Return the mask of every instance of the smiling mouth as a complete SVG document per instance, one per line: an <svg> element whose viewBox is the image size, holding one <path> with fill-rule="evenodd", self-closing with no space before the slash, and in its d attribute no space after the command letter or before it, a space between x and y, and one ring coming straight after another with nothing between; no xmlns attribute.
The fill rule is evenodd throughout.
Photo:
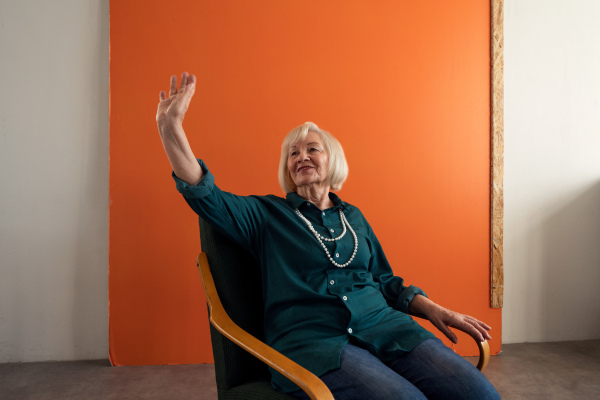
<svg viewBox="0 0 600 400"><path fill-rule="evenodd" d="M311 166L302 166L304 167L300 167L297 171L298 172L300 172L308 170L312 168Z"/></svg>

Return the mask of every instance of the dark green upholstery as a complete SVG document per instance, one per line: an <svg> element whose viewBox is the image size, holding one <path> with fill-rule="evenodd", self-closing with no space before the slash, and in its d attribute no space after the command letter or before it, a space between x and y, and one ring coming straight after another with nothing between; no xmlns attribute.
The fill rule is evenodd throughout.
<svg viewBox="0 0 600 400"><path fill-rule="evenodd" d="M231 241L200 218L199 220L202 251L206 253L217 291L224 308L232 320L243 329L260 340L264 341L263 326L263 307L260 269L254 257L238 245ZM219 400L242 399L247 400L294 399L294 397L279 392L272 388L270 381L271 377L267 366L232 342L211 326L210 329L215 366L218 395Z"/></svg>

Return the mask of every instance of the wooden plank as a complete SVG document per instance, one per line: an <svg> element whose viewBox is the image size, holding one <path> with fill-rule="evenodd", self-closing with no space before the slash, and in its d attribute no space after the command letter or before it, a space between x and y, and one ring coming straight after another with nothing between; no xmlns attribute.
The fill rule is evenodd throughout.
<svg viewBox="0 0 600 400"><path fill-rule="evenodd" d="M492 57L491 76L491 89L492 93L491 110L492 119L491 124L491 178L492 182L491 189L491 308L503 308L504 275L503 270L503 217L504 213L503 190L504 129L503 120L503 101L504 97L503 84L503 0L491 0L491 53Z"/></svg>

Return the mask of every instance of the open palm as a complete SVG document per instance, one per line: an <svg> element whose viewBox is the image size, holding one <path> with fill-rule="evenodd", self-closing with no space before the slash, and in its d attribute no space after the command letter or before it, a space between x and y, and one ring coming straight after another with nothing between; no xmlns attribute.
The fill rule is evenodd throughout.
<svg viewBox="0 0 600 400"><path fill-rule="evenodd" d="M195 87L196 79L194 75L189 76L185 71L182 75L179 90L177 87L177 78L175 75L171 76L169 95L167 98L165 91L161 91L159 95L160 99L157 110L156 119L159 129L163 128L167 125L172 124L182 124L184 118L195 91Z"/></svg>

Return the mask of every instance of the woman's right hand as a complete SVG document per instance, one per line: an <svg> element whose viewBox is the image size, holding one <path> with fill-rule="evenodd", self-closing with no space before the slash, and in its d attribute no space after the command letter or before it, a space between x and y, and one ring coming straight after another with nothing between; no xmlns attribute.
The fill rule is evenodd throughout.
<svg viewBox="0 0 600 400"><path fill-rule="evenodd" d="M176 176L189 184L196 184L203 178L203 173L191 149L183 128L183 121L195 91L196 79L194 75L189 76L187 72L183 72L179 89L177 89L177 76L171 76L169 96L167 97L165 91L161 91L159 95L160 100L157 111L156 120L164 149Z"/></svg>
<svg viewBox="0 0 600 400"><path fill-rule="evenodd" d="M170 86L169 95L167 98L165 91L161 91L159 95L160 100L157 111L156 118L159 131L168 126L178 126L182 125L186 113L195 91L196 79L194 75L189 76L185 71L182 75L179 89L177 89L177 78L174 74L170 79Z"/></svg>

